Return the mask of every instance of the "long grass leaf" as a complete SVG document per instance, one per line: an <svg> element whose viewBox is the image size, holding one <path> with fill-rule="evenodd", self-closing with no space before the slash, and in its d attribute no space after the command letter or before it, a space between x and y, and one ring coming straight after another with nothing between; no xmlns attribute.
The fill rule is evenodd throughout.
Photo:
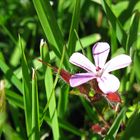
<svg viewBox="0 0 140 140"><path fill-rule="evenodd" d="M59 99L58 106L58 114L60 118L63 118L67 108L68 101L69 89L71 87L67 86L63 86L60 91Z"/></svg>
<svg viewBox="0 0 140 140"><path fill-rule="evenodd" d="M115 139L117 133L119 128L122 121L125 116L125 113L127 109L128 108L124 107L122 109L114 121L106 136L104 139L105 140L106 140L113 139L111 140Z"/></svg>
<svg viewBox="0 0 140 140"><path fill-rule="evenodd" d="M32 105L31 90L31 82L30 84L31 80L29 70L27 63L27 61L22 47L22 43L19 36L20 47L21 49L21 55L22 53L21 58L22 73L23 85L23 93L24 105L25 117L26 123L27 135L28 137L31 133L32 121L31 109L32 111Z"/></svg>
<svg viewBox="0 0 140 140"><path fill-rule="evenodd" d="M76 40L77 40L74 30L77 30L78 28L79 19L80 13L80 0L76 0L75 3L75 5L72 18L70 30L68 42L68 51L70 56L75 50Z"/></svg>
<svg viewBox="0 0 140 140"><path fill-rule="evenodd" d="M105 0L101 0L101 3L104 10L111 24L112 28L113 28L120 43L125 47L126 47L126 41L127 37L126 33L123 28L120 22L116 17L109 6Z"/></svg>
<svg viewBox="0 0 140 140"><path fill-rule="evenodd" d="M24 107L23 104L24 106L23 101L23 96L19 95L13 91L8 89L5 89L7 100L11 103L15 105L20 108L24 109Z"/></svg>
<svg viewBox="0 0 140 140"><path fill-rule="evenodd" d="M49 108L49 112L51 120L51 123L53 135L54 140L58 140L60 138L59 134L59 130L58 117L56 107L55 90L54 90L58 80L59 72L60 74L60 69L61 69L64 57L64 52L66 51L63 51L62 57L60 62L60 66L58 70L58 72L56 76L55 80L53 83L53 78L51 69L49 68L47 68L45 76L45 86L47 95L47 99L48 101L44 109L43 113L42 120L44 119L45 115L44 115L47 109ZM49 59L49 56L46 53L46 56L48 56L47 58ZM44 48L45 50L45 47L42 47L42 49ZM46 48L47 50L47 46L46 44Z"/></svg>
<svg viewBox="0 0 140 140"><path fill-rule="evenodd" d="M64 43L64 41L61 33L57 23L56 19L52 10L52 8L49 2L50 1L38 0L33 0L33 3L35 8L38 15L38 17L44 30L46 36L49 42L50 45L51 43L51 46L56 55L60 58L61 58L61 53L63 49Z"/></svg>
<svg viewBox="0 0 140 140"><path fill-rule="evenodd" d="M4 73L7 80L10 81L22 94L22 83L20 81L13 72L10 68L4 61L0 59L0 68L3 72Z"/></svg>
<svg viewBox="0 0 140 140"><path fill-rule="evenodd" d="M127 44L126 48L128 54L130 49L133 45L133 42L134 44L137 40L138 34L138 30L140 17L140 13L138 11L136 12L135 12L134 16L131 18L133 18L132 21L129 32L128 37Z"/></svg>
<svg viewBox="0 0 140 140"><path fill-rule="evenodd" d="M39 140L39 130L40 132L39 125L39 106L38 95L37 80L36 73L34 69L33 68L32 77L32 129L31 140Z"/></svg>

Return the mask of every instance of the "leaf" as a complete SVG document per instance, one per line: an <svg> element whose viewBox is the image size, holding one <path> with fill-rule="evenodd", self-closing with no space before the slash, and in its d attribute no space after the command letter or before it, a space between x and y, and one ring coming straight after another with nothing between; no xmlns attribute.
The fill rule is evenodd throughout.
<svg viewBox="0 0 140 140"><path fill-rule="evenodd" d="M51 126L54 140L58 140L60 136L59 133L59 129L58 118L56 106L55 91L55 89L54 91L57 81L53 82L53 75L52 71L50 67L47 67L47 70L44 69L45 75L44 79L45 83L46 94L47 98L47 103L45 107L44 108L43 113L41 119L40 125L42 125L42 123L46 115L46 112L49 107L49 114L51 122ZM43 45L40 46L40 50L41 56L43 60L44 62L46 58L47 61L49 61L49 55L47 45L45 41L43 44ZM46 52L46 55L45 53L43 54L42 52ZM64 56L63 54L62 56Z"/></svg>
<svg viewBox="0 0 140 140"><path fill-rule="evenodd" d="M70 87L67 85L65 86L64 86L60 89L61 91L60 92L58 106L58 114L60 118L64 118L64 114L65 114L67 108L68 100L69 91Z"/></svg>
<svg viewBox="0 0 140 140"><path fill-rule="evenodd" d="M0 68L3 72L5 74L6 80L7 78L9 82L10 81L21 93L23 93L22 89L22 85L20 81L10 68L1 58L0 61Z"/></svg>
<svg viewBox="0 0 140 140"><path fill-rule="evenodd" d="M40 132L39 123L39 107L38 94L37 79L35 69L33 69L32 76L32 129L31 140L39 140L39 130Z"/></svg>
<svg viewBox="0 0 140 140"><path fill-rule="evenodd" d="M132 22L130 26L128 37L127 41L127 45L126 48L128 54L130 50L130 49L137 40L138 36L138 29L140 17L140 13L138 12L139 11L135 12L134 16L133 14Z"/></svg>
<svg viewBox="0 0 140 140"><path fill-rule="evenodd" d="M135 51L134 56L134 61L133 59L134 63L133 61L135 74L136 75L136 79L140 82L140 74L139 73L140 63L139 59L140 61L140 51Z"/></svg>
<svg viewBox="0 0 140 140"><path fill-rule="evenodd" d="M111 24L112 28L113 28L120 43L125 47L126 45L126 40L127 36L126 33L122 27L121 23L120 22L116 17L109 6L105 0L101 0L102 6Z"/></svg>
<svg viewBox="0 0 140 140"><path fill-rule="evenodd" d="M51 44L51 46L56 55L60 58L61 58L61 53L63 49L64 43L64 41L61 33L59 28L55 17L51 6L49 2L50 1L38 0L33 0L33 3L37 13L39 19L43 28L45 34L48 40L49 44Z"/></svg>
<svg viewBox="0 0 140 140"><path fill-rule="evenodd" d="M137 139L138 140L140 137L140 133L139 132L140 124L139 126L140 122L140 113L138 107L134 112L132 116L129 120L126 126L125 132L124 133L122 137L121 136L121 140L128 139L133 139L133 140Z"/></svg>
<svg viewBox="0 0 140 140"><path fill-rule="evenodd" d="M106 140L113 139L111 140L115 139L117 133L119 128L122 121L125 116L125 113L127 109L128 108L124 107L122 109L114 121L112 125L104 139L105 140Z"/></svg>
<svg viewBox="0 0 140 140"><path fill-rule="evenodd" d="M31 86L30 82L31 80L29 70L27 63L27 61L22 47L22 43L20 39L20 35L19 38L19 39L21 51L22 56L21 54L21 60L22 72L23 88L23 93L24 107L25 117L26 123L27 135L28 137L31 133L32 121L31 109L32 111L32 103L31 90Z"/></svg>
<svg viewBox="0 0 140 140"><path fill-rule="evenodd" d="M23 101L23 97L20 95L19 95L13 91L8 89L5 89L7 100L11 103L15 105L20 108L24 109L24 107L23 104L24 106Z"/></svg>
<svg viewBox="0 0 140 140"><path fill-rule="evenodd" d="M78 26L80 13L80 0L76 0L75 3L75 7L74 7L72 19L71 24L69 36L68 43L68 50L70 56L75 50L76 40L77 40L74 30L78 30Z"/></svg>

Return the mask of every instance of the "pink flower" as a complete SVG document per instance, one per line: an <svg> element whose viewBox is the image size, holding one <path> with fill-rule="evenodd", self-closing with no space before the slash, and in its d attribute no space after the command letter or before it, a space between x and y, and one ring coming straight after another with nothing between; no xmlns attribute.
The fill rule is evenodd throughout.
<svg viewBox="0 0 140 140"><path fill-rule="evenodd" d="M117 77L109 73L109 72L126 67L132 62L131 57L127 55L123 54L120 55L113 58L109 61L106 64L107 57L109 53L110 49L110 47L108 43L102 42L98 42L93 46L92 51L95 63L95 65L82 54L77 52L72 54L69 61L73 64L87 71L86 73L78 73L71 76L70 81L70 85L73 87L75 87L85 83L91 80L96 79L99 87L102 91L102 92L106 94L108 93L112 93L117 91L120 85L120 83Z"/></svg>

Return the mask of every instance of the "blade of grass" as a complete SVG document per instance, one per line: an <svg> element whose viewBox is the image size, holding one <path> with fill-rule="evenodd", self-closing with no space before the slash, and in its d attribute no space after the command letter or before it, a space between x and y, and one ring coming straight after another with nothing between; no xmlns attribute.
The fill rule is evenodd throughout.
<svg viewBox="0 0 140 140"><path fill-rule="evenodd" d="M126 126L125 132L123 134L121 138L121 140L128 139L135 139L133 140L138 139L140 138L139 128L140 120L140 109L137 105L136 109L131 117L128 121L127 125Z"/></svg>
<svg viewBox="0 0 140 140"><path fill-rule="evenodd" d="M60 58L61 58L61 53L63 49L64 41L61 33L59 28L55 17L51 6L49 2L50 1L38 0L33 0L33 3L37 13L39 19L44 30L46 36L49 42L50 45L51 43L51 46L56 55Z"/></svg>
<svg viewBox="0 0 140 140"><path fill-rule="evenodd" d="M22 85L20 81L13 72L10 68L4 61L0 59L0 68L5 75L6 79L12 83L21 93L23 93L22 90Z"/></svg>
<svg viewBox="0 0 140 140"><path fill-rule="evenodd" d="M20 95L19 95L13 91L8 89L5 89L7 100L11 103L17 106L18 107L22 108L23 109L24 109L23 102L23 97Z"/></svg>
<svg viewBox="0 0 140 140"><path fill-rule="evenodd" d="M20 37L19 35L19 39L21 51L22 56L21 54L21 60L22 72L23 88L23 92L24 108L25 115L26 125L27 135L28 137L31 133L32 121L31 109L32 111L32 104L31 89L31 83L30 85L31 80L28 66L26 58L22 47L22 43L20 39Z"/></svg>
<svg viewBox="0 0 140 140"><path fill-rule="evenodd" d="M111 25L114 30L119 41L123 46L125 48L126 47L126 43L127 35L122 26L120 22L116 17L109 6L105 0L101 0L101 3L104 10L107 16L110 21Z"/></svg>
<svg viewBox="0 0 140 140"><path fill-rule="evenodd" d="M119 128L122 121L125 116L125 113L127 109L128 108L124 107L122 109L114 121L106 136L105 136L104 140L115 139L117 133Z"/></svg>
<svg viewBox="0 0 140 140"><path fill-rule="evenodd" d="M43 115L41 119L41 123L39 124L42 124L42 122L44 119L46 110L49 108L49 112L51 120L51 123L53 135L54 140L58 140L60 136L59 135L59 130L58 117L56 107L55 91L56 90L54 90L57 83L60 72L60 70L62 66L63 61L65 52L65 46L62 54L62 57L60 61L60 66L58 70L58 72L56 76L54 83L53 80L53 76L51 68L48 67L45 74L45 85L47 97L47 101L48 101L43 111ZM45 49L47 50L45 52L49 53L48 52L47 44L43 47L40 48ZM49 57L46 53L46 57L49 59ZM42 60L45 57L45 56L42 56ZM41 55L43 51L41 49ZM48 59L47 61L49 61Z"/></svg>
<svg viewBox="0 0 140 140"><path fill-rule="evenodd" d="M33 69L32 76L32 129L31 140L39 140L39 130L40 132L39 123L39 106L38 95L37 80L35 69Z"/></svg>
<svg viewBox="0 0 140 140"><path fill-rule="evenodd" d="M79 19L80 15L80 0L76 0L75 3L75 5L72 18L70 30L69 34L68 45L68 51L70 56L75 50L76 40L77 39L74 31L75 30L79 29L78 28Z"/></svg>
<svg viewBox="0 0 140 140"><path fill-rule="evenodd" d="M137 41L138 33L139 21L140 17L140 13L137 11L136 11L133 16L132 19L132 21L130 27L129 34L128 35L126 49L127 53L129 53L129 51L133 44L134 43Z"/></svg>
<svg viewBox="0 0 140 140"><path fill-rule="evenodd" d="M82 38L80 38L81 43L84 49L85 48L86 48L91 45L100 40L101 38L100 34L95 33L93 34L92 34ZM81 50L81 46L78 40L77 39L76 44L75 50L76 49L75 51L80 51ZM49 56L50 54L50 60L54 59L56 57L53 51L50 51ZM37 65L39 65L38 63Z"/></svg>
<svg viewBox="0 0 140 140"><path fill-rule="evenodd" d="M60 91L59 99L58 106L58 114L60 118L63 118L67 108L68 99L69 91L69 86L65 85L67 86L63 86Z"/></svg>
<svg viewBox="0 0 140 140"><path fill-rule="evenodd" d="M80 39L76 30L74 29L75 34L81 47L82 53L85 55L86 54L84 50L84 48Z"/></svg>

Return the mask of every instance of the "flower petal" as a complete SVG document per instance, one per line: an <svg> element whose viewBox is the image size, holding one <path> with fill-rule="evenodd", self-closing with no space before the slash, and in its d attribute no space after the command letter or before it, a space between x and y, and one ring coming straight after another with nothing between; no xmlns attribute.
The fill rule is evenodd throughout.
<svg viewBox="0 0 140 140"><path fill-rule="evenodd" d="M99 67L99 68L103 68L107 59L108 54L110 50L110 47L108 43L104 42L99 42L95 44L92 49L94 59L95 63L95 65Z"/></svg>
<svg viewBox="0 0 140 140"><path fill-rule="evenodd" d="M87 58L82 54L80 53L73 53L69 60L71 63L79 67L80 67L89 72L94 72L95 74L96 70L96 69L93 63Z"/></svg>
<svg viewBox="0 0 140 140"><path fill-rule="evenodd" d="M91 73L77 73L79 74L72 75L70 79L70 85L71 87L75 87L85 83L95 78L96 78L95 74Z"/></svg>
<svg viewBox="0 0 140 140"><path fill-rule="evenodd" d="M120 55L113 58L105 64L104 71L105 72L109 72L119 69L126 67L132 62L131 57L127 55L123 54Z"/></svg>
<svg viewBox="0 0 140 140"><path fill-rule="evenodd" d="M111 74L106 74L108 73L104 74L101 78L97 78L98 85L101 90L106 94L108 93L112 93L117 91L120 85L120 83L118 79L118 78Z"/></svg>

